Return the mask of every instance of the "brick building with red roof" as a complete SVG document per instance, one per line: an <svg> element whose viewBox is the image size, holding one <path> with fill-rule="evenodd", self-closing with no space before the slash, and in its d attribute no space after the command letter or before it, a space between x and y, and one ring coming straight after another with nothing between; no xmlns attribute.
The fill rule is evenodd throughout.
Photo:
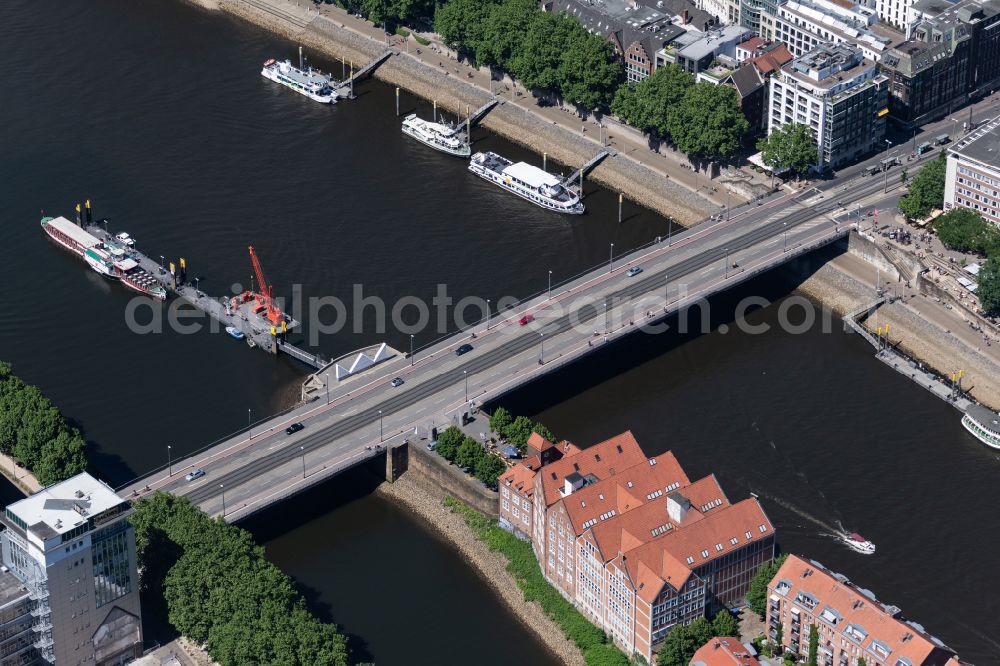
<svg viewBox="0 0 1000 666"><path fill-rule="evenodd" d="M638 653L651 663L658 645L673 627L742 602L756 568L774 558L775 529L755 497L731 504L713 474L692 482L671 452L648 459L629 431L583 450L565 441L555 445L535 435L529 443L529 458L500 475L500 525L531 542L546 579L629 654Z"/></svg>
<svg viewBox="0 0 1000 666"><path fill-rule="evenodd" d="M772 641L779 638L786 651L804 655L809 652L810 625L816 625L818 632L818 664L826 666L855 665L861 658L870 666L954 666L959 663L954 652L917 623L903 619L899 608L879 602L871 591L854 586L845 576L826 569L818 563L790 555L770 583L767 610L767 631Z"/></svg>
<svg viewBox="0 0 1000 666"><path fill-rule="evenodd" d="M710 641L697 650L688 666L761 666L759 661L736 637L713 637Z"/></svg>

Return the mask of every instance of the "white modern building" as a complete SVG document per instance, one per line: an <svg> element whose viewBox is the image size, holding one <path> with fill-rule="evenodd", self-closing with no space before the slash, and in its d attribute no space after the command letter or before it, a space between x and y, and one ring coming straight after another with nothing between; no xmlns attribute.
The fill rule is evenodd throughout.
<svg viewBox="0 0 1000 666"><path fill-rule="evenodd" d="M856 4L846 6L827 0L789 0L779 6L769 25L762 30L764 37L785 43L794 57L800 57L817 47L823 45L849 44L859 47L867 59L878 60L886 49L903 42L905 35L880 24L875 10Z"/></svg>
<svg viewBox="0 0 1000 666"><path fill-rule="evenodd" d="M888 88L885 76L881 75L875 62L865 58L861 50L844 45L818 47L783 66L770 80L770 99L768 113L768 134L787 124L796 123L809 126L817 140L818 158L816 169L836 167L856 160L883 145Z"/></svg>
<svg viewBox="0 0 1000 666"><path fill-rule="evenodd" d="M15 606L8 621L17 622L17 612L26 608L31 621L18 625L30 628L30 649L23 652L24 660L10 663L41 663L78 666L119 666L142 656L142 631L134 532L129 522L130 505L105 484L84 472L6 507L1 521L5 528L1 536L4 576L13 575L26 596L6 603ZM5 583L0 579L0 621L6 617L3 590Z"/></svg>
<svg viewBox="0 0 1000 666"><path fill-rule="evenodd" d="M964 207L978 211L984 219L1000 227L1000 115L959 140L947 152L944 206L946 210L956 207Z"/></svg>

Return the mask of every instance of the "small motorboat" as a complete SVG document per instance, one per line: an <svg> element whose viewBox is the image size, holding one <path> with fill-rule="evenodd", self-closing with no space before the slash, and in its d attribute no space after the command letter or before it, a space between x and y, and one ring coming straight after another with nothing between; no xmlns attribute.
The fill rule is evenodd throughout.
<svg viewBox="0 0 1000 666"><path fill-rule="evenodd" d="M842 540L853 550L862 554L874 554L876 550L876 546L872 543L857 533L853 533L842 537Z"/></svg>
<svg viewBox="0 0 1000 666"><path fill-rule="evenodd" d="M228 326L224 329L229 335L235 339L240 340L245 339L245 334L239 329L233 326Z"/></svg>

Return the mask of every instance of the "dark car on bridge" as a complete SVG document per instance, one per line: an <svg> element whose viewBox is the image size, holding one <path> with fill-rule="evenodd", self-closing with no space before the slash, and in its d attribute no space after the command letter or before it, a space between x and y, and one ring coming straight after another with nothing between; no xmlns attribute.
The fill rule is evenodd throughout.
<svg viewBox="0 0 1000 666"><path fill-rule="evenodd" d="M289 426L285 431L287 435L291 435L304 429L304 425L300 421Z"/></svg>
<svg viewBox="0 0 1000 666"><path fill-rule="evenodd" d="M473 346L467 343L462 345L455 350L455 355L460 356L468 352L473 350Z"/></svg>

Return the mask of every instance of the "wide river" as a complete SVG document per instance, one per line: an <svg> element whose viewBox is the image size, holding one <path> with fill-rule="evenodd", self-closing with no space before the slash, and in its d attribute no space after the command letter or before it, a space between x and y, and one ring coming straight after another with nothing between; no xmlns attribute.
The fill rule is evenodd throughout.
<svg viewBox="0 0 1000 666"><path fill-rule="evenodd" d="M268 357L218 333L135 334L123 315L132 297L47 241L37 224L40 211L72 217L74 204L89 197L114 230L127 230L149 256L183 257L205 291L218 296L250 283L249 243L255 246L278 295L340 298L350 305L355 285L390 304L407 295L429 301L443 283L452 299L530 295L597 262L668 232L666 220L626 204L624 224L618 225L616 195L588 184L586 216L570 219L535 208L472 177L462 161L429 150L399 134L392 88L371 81L358 87L358 99L326 108L261 79L257 68L267 57L294 57L295 46L234 19L177 2L71 1L57 5L11 0L0 3L0 35L6 56L0 76L0 188L6 249L0 268L0 356L42 389L86 432L94 471L114 486L166 461L167 444L180 456L245 424L294 402L306 369L289 359ZM963 432L955 412L881 367L862 343L834 329L834 333L711 334L682 341L666 336L633 342L508 400L520 412L535 413L557 433L585 444L630 427L650 454L672 448L692 477L715 471L732 499L756 491L779 528L782 547L816 558L894 602L974 663L996 663L1000 626L993 590L1000 582L991 547L997 457ZM370 494L371 479L362 472L286 505L280 519L248 523L275 562L298 580L317 613L344 626L358 655L384 664L415 663L554 663L453 550L400 508ZM342 331L318 336L314 348L330 357L383 340L405 350L409 337L364 313ZM831 534L842 527L862 532L880 546L877 556L863 559L838 546ZM540 164L541 158L477 129L476 146ZM403 94L402 109L430 116L431 105ZM780 299L789 288L772 280L752 287ZM437 336L429 330L417 336L417 345ZM313 64L337 71L339 66L316 58ZM756 316L776 317L773 307Z"/></svg>

